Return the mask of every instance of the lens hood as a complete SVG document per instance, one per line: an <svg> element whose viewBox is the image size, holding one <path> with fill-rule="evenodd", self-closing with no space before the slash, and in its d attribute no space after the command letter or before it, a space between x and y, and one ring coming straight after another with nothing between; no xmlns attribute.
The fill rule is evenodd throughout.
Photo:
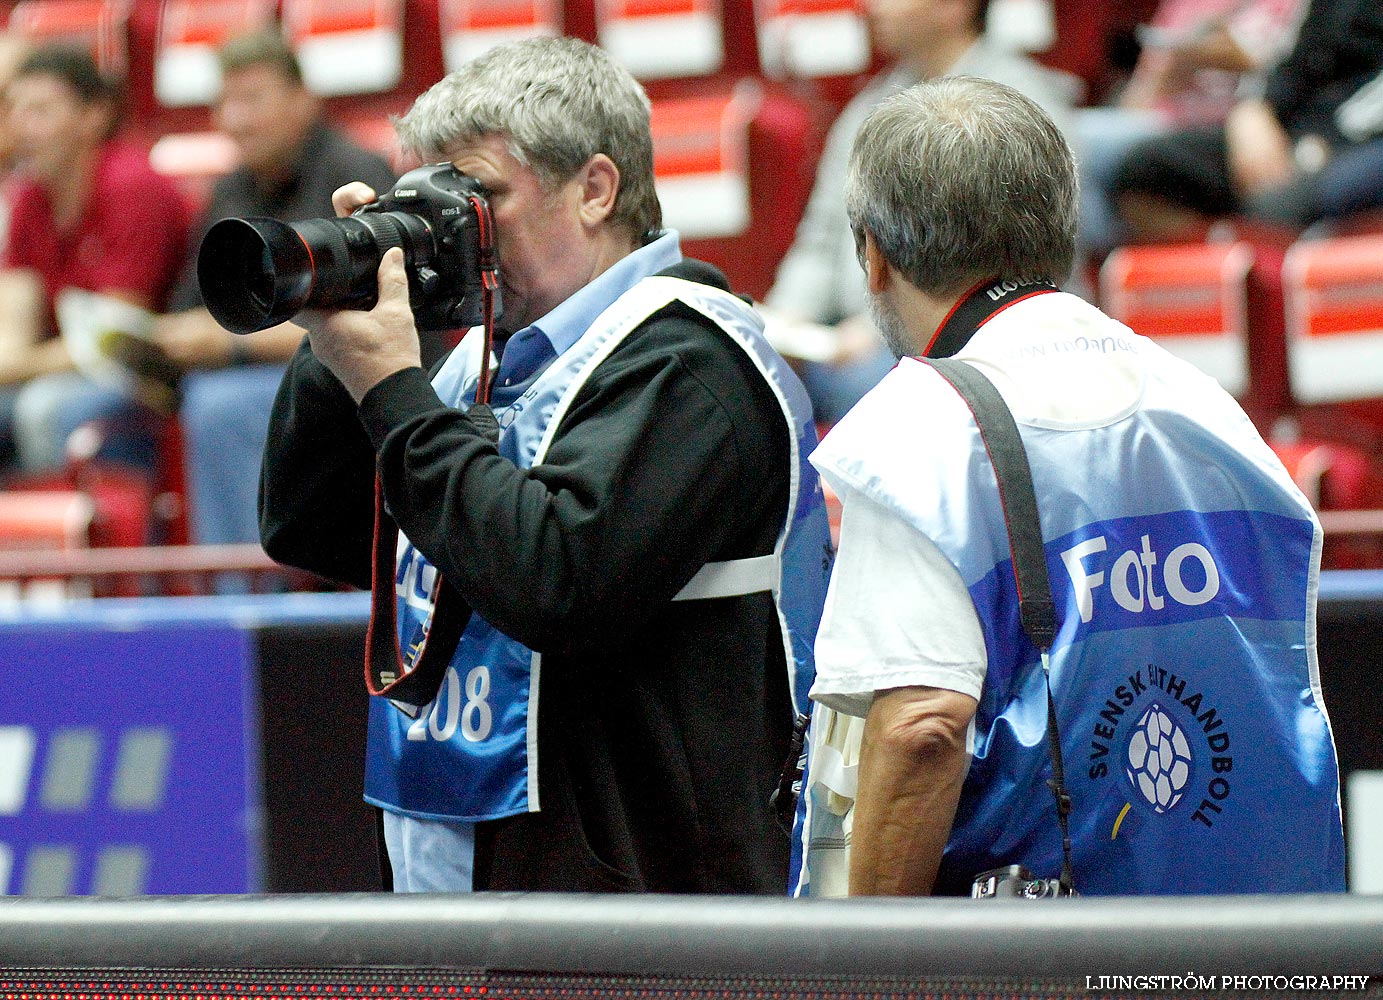
<svg viewBox="0 0 1383 1000"><path fill-rule="evenodd" d="M314 282L314 260L307 243L293 227L273 218L228 218L213 224L202 243L198 254L197 273L205 305L217 322L234 333L245 334L262 330L288 320L305 306L310 298Z"/></svg>

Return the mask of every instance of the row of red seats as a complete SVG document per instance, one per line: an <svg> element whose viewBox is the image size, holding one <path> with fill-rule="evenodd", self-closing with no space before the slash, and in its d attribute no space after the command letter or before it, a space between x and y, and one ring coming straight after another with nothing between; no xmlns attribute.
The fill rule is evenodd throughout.
<svg viewBox="0 0 1383 1000"><path fill-rule="evenodd" d="M34 37L62 38L89 43L109 70L130 75L139 112L206 104L214 90L214 71L209 52L230 31L280 16L316 87L325 94L417 93L447 70L496 42L533 34L566 34L601 43L643 80L756 76L797 79L849 77L871 68L870 44L859 0L437 0L0 0L10 28ZM1157 0L1138 0L1094 7L1074 0L991 0L1002 21L1027 20L1049 12L1052 43L1041 59L1084 80L1091 100L1099 99L1117 71L1114 49L1154 12Z"/></svg>
<svg viewBox="0 0 1383 1000"><path fill-rule="evenodd" d="M1379 232L1298 239L1285 246L1271 241L1241 239L1176 246L1124 247L1111 253L1099 275L1101 306L1111 315L1204 370L1239 398L1307 496L1320 512L1383 509L1383 231ZM1365 535L1327 538L1327 566L1383 566L1383 540Z"/></svg>
<svg viewBox="0 0 1383 1000"><path fill-rule="evenodd" d="M129 76L134 111L144 117L169 119L172 128L181 127L177 109L205 106L215 94L214 49L229 35L278 19L299 54L311 87L327 96L382 95L410 99L456 65L499 41L534 35L566 34L600 43L644 81L743 77L808 78L857 74L870 68L870 49L864 22L854 0L763 0L725 4L712 0L498 0L20 0L9 5L9 28L31 37L68 40L91 45L107 70Z"/></svg>
<svg viewBox="0 0 1383 1000"><path fill-rule="evenodd" d="M387 122L448 69L496 41L528 35L563 33L597 41L643 78L654 100L655 165L668 224L682 231L690 251L723 267L739 290L759 296L767 292L777 262L786 250L811 185L814 162L827 126L872 60L859 0L22 0L0 1L11 29L38 39L62 39L90 45L108 69L126 74L134 127L154 147L155 166L175 177L195 203L234 161L234 150L210 129L207 105L214 97L217 81L214 52L228 37L278 18L299 55L312 88L328 97L328 111L363 143L390 155L394 138ZM1129 28L1150 0L1095 14L1067 0L1051 0L1058 37L1046 59L1096 82L1107 66L1110 35Z"/></svg>
<svg viewBox="0 0 1383 1000"><path fill-rule="evenodd" d="M216 89L215 50L228 38L279 16L314 89L328 96L328 112L365 144L389 155L394 138L387 121L456 62L500 38L560 31L597 37L608 47L626 47L650 72L658 68L648 55L682 47L689 18L714 22L714 31L702 31L706 58L694 68L714 74L696 79L649 81L654 101L655 163L668 224L685 232L691 251L725 267L739 289L764 295L809 191L816 153L836 106L813 90L757 76L758 53L730 43L755 34L736 21L751 9L696 0L601 0L584 26L571 2L561 11L545 0L23 0L9 11L9 27L37 39L60 39L91 45L110 68L126 71L134 130L152 145L155 167L175 177L194 202L205 196L214 179L234 164L234 148L211 130L208 108ZM866 69L869 55L853 0L761 0L755 8L765 37L775 37L777 51L812 50L805 25L832 25L842 17L856 24L855 63L840 61L839 30L833 30L835 60L810 65L798 58L795 68L836 71ZM663 60L663 69L690 70L690 64Z"/></svg>
<svg viewBox="0 0 1383 1000"><path fill-rule="evenodd" d="M228 38L279 17L299 55L312 88L328 96L327 112L364 144L389 154L393 138L387 115L405 110L413 95L435 82L448 64L498 35L548 32L574 26L554 20L554 7L539 0L482 0L475 2L376 0L322 3L300 0L24 0L8 11L9 28L33 38L90 45L108 70L125 72L134 131L150 144L153 165L175 178L194 203L205 197L214 179L234 165L235 150L226 138L211 131L208 107L216 88L215 52ZM656 168L668 223L688 234L688 251L724 266L737 287L762 296L771 281L773 265L786 249L809 189L819 142L834 108L755 76L728 74L682 91L672 82L653 91ZM48 482L26 484L37 493L0 492L1 547L81 549L187 541L176 424L168 422L159 471L152 480L76 460ZM666 25L677 4L627 4L628 11ZM698 16L721 16L702 0L696 0ZM131 577L117 582L116 593L141 585ZM373 90L374 94L348 94L349 89ZM816 6L825 17L829 3Z"/></svg>

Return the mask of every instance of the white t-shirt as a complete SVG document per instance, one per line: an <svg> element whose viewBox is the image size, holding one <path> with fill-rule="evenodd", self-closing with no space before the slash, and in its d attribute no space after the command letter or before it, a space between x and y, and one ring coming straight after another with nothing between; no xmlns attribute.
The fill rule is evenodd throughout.
<svg viewBox="0 0 1383 1000"><path fill-rule="evenodd" d="M956 568L926 535L866 496L850 491L843 497L840 543L815 647L818 674L810 697L846 715L866 716L875 692L901 686L922 685L957 691L979 699L986 671L986 650L976 610Z"/></svg>

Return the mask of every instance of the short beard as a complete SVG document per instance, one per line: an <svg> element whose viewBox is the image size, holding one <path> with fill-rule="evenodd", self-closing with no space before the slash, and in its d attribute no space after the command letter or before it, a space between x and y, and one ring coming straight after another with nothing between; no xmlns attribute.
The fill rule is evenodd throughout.
<svg viewBox="0 0 1383 1000"><path fill-rule="evenodd" d="M896 359L918 354L918 348L895 307L881 295L875 294L870 296L869 309L870 318L883 339L885 345Z"/></svg>

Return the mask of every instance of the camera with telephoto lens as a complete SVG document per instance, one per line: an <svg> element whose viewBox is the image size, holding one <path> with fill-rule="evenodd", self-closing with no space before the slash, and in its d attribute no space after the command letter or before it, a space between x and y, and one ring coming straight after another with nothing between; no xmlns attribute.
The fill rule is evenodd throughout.
<svg viewBox="0 0 1383 1000"><path fill-rule="evenodd" d="M223 327L238 334L252 333L284 322L305 308L370 309L378 302L377 269L387 249L401 247L409 279L410 305L420 331L435 332L474 326L483 320L481 224L472 198L485 199L484 186L447 163L417 167L400 178L390 192L346 217L287 223L268 218L227 218L212 225L201 245L197 265L198 280L207 309ZM497 286L494 313L499 314Z"/></svg>
<svg viewBox="0 0 1383 1000"><path fill-rule="evenodd" d="M1010 865L984 872L976 876L973 882L971 897L978 899L1002 898L1039 899L1075 896L1075 890L1058 878L1034 878L1029 870L1021 865Z"/></svg>

